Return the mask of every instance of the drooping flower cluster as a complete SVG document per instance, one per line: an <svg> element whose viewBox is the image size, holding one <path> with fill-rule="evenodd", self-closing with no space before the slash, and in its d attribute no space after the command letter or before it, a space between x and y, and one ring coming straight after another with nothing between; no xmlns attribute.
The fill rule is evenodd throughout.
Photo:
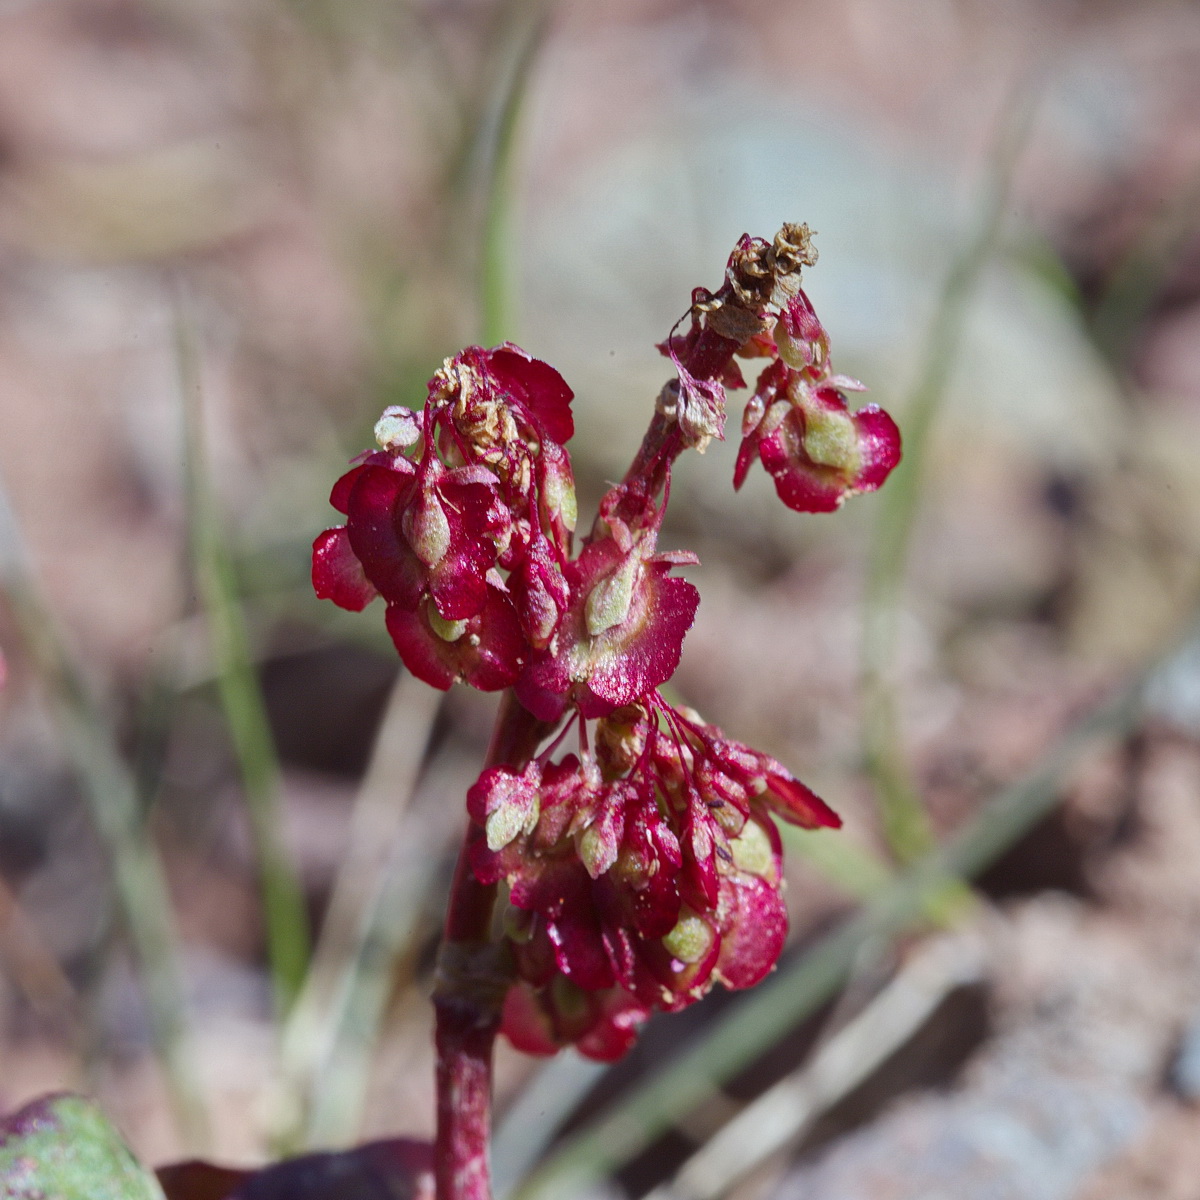
<svg viewBox="0 0 1200 1200"><path fill-rule="evenodd" d="M317 594L355 612L382 595L391 637L410 672L443 690L458 679L485 691L510 689L537 728L550 732L565 720L578 722L580 753L553 762L549 753L488 767L468 798L476 833L470 863L480 884L510 887L510 942L518 981L509 992L504 1025L518 1045L537 1051L572 1042L599 1058L623 1053L650 1010L683 1008L717 981L747 987L770 970L782 946L787 921L779 892L779 841L770 813L809 827L837 825L837 817L778 763L663 702L656 691L675 671L700 598L694 586L671 572L696 556L657 550L675 458L724 435L726 388L746 385L734 357L767 359L746 411L734 485L740 487L755 456L763 462L785 504L802 511L828 511L851 495L878 487L899 459L899 434L888 416L872 405L851 414L843 393L862 386L830 370L827 337L800 285L801 268L816 260L806 227L787 225L772 243L744 236L731 254L721 289L695 291L686 329L659 346L675 368L629 473L607 493L578 554L574 554L575 493L566 443L573 434L572 391L554 369L511 344L463 350L433 375L422 411L390 407L376 425L378 449L361 455L333 489L330 501L347 519L314 542L313 579Z"/></svg>
<svg viewBox="0 0 1200 1200"><path fill-rule="evenodd" d="M787 303L774 329L775 356L762 372L743 416L743 439L735 469L734 486L740 488L756 455L773 478L778 495L792 509L809 512L835 511L848 496L877 489L900 460L900 432L889 415L876 405L867 405L851 413L844 392L865 390L863 385L851 377L832 373L827 336L803 290Z"/></svg>
<svg viewBox="0 0 1200 1200"><path fill-rule="evenodd" d="M781 951L788 924L780 890L780 842L771 814L807 828L840 826L837 816L777 761L732 740L691 713L677 711L655 692L595 723L595 748L553 763L538 757L524 768L490 767L468 794L468 810L487 835L474 846L472 866L482 883L506 882L510 889L509 929L520 982L508 994L503 1029L518 1048L542 1054L574 1042L583 1053L602 1059L619 1057L631 1045L640 1024L655 1008L674 1012L702 997L717 980L731 988L748 988L766 976Z"/></svg>
<svg viewBox="0 0 1200 1200"><path fill-rule="evenodd" d="M669 338L659 349L676 364L678 378L664 388L659 407L675 416L685 443L703 449L710 437L724 437L725 386L746 386L739 367L730 359L709 378L697 378L698 349L720 337L737 342L737 357L767 359L743 416L742 439L733 485L740 489L756 456L774 480L777 492L787 507L804 512L834 511L850 496L877 489L900 460L900 433L889 415L874 404L851 413L844 392L866 390L859 381L831 370L828 336L800 284L799 267L816 261L807 227L786 225L773 244L744 235L730 258L725 285L715 296L699 288L694 295L689 333Z"/></svg>

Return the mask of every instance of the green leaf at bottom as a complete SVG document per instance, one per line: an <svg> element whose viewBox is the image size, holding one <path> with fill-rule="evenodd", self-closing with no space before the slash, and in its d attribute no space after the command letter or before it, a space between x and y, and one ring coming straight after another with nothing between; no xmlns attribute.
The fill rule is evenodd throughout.
<svg viewBox="0 0 1200 1200"><path fill-rule="evenodd" d="M142 1167L99 1109L83 1097L67 1094L44 1096L0 1121L0 1196L5 1200L165 1200L154 1175Z"/></svg>

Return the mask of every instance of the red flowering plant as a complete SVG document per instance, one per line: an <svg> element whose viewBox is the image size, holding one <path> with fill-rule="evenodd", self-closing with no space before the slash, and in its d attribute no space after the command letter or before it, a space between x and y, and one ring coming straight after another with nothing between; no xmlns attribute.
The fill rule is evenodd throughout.
<svg viewBox="0 0 1200 1200"><path fill-rule="evenodd" d="M676 457L724 436L726 389L746 386L737 360L765 359L745 414L734 482L739 488L757 456L790 509L833 511L849 496L878 488L900 458L900 437L891 418L874 404L851 412L844 393L862 385L831 370L827 336L800 284L802 268L816 261L807 226L785 225L773 242L744 236L734 248L719 290L696 289L688 313L660 348L674 368L631 468L602 499L597 517L575 554L576 503L567 442L573 434L572 392L556 370L513 345L461 351L434 374L422 412L389 407L376 426L377 443L335 484L330 501L347 519L314 543L313 580L318 595L357 612L382 595L388 630L407 669L436 688L459 682L504 695L486 767L467 795L468 827L452 890L437 978L438 1126L435 1167L439 1200L480 1200L490 1194L487 1161L492 1044L500 1029L522 1050L546 1054L568 1044L599 1060L621 1057L653 1010L677 1011L702 997L714 985L749 988L771 971L787 935L776 817L807 828L839 826L837 815L780 763L664 700L658 690L676 670L700 598L695 587L673 573L696 556L657 546ZM577 749L559 753L573 731Z"/></svg>

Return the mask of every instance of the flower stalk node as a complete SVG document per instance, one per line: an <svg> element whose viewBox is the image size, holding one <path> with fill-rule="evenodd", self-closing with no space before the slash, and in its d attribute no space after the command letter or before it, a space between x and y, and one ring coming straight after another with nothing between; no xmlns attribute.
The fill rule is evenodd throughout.
<svg viewBox="0 0 1200 1200"><path fill-rule="evenodd" d="M499 1016L507 993L514 979L512 959L505 942L445 942L439 947L434 974L433 1000L436 1005L450 1007L463 1012L479 1023L485 1024Z"/></svg>

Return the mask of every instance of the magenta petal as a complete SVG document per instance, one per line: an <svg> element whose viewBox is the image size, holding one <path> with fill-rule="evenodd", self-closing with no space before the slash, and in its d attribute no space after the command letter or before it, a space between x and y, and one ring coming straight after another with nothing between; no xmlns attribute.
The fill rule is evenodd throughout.
<svg viewBox="0 0 1200 1200"><path fill-rule="evenodd" d="M351 549L347 528L340 526L325 531L313 542L312 583L318 599L330 599L336 604L351 611L361 611L378 593L366 576L361 564Z"/></svg>
<svg viewBox="0 0 1200 1200"><path fill-rule="evenodd" d="M473 873L480 883L489 886L507 878L513 855L511 846L499 851L490 851L485 839L478 839L472 845L469 854L470 865Z"/></svg>
<svg viewBox="0 0 1200 1200"><path fill-rule="evenodd" d="M556 864L546 869L528 888L518 883L511 892L512 902L519 907L535 909L543 917L560 971L579 987L591 991L613 986L614 978L605 948L598 916L592 902L591 882L581 864L573 860Z"/></svg>
<svg viewBox="0 0 1200 1200"><path fill-rule="evenodd" d="M489 586L487 599L481 612L468 623L468 631L457 644L461 649L462 677L465 682L481 691L494 691L510 687L518 676L526 646L513 605L505 594Z"/></svg>
<svg viewBox="0 0 1200 1200"><path fill-rule="evenodd" d="M441 649L445 645L430 628L423 612L406 610L394 604L387 607L386 625L402 661L411 673L429 685L446 691L459 677L458 665Z"/></svg>
<svg viewBox="0 0 1200 1200"><path fill-rule="evenodd" d="M815 475L814 469L793 465L786 470L773 475L778 496L786 506L794 511L816 513L837 511L846 496L845 489L832 480Z"/></svg>
<svg viewBox="0 0 1200 1200"><path fill-rule="evenodd" d="M841 828L842 820L825 802L803 783L788 774L771 773L767 775L768 791L766 797L773 811L790 823L806 828Z"/></svg>
<svg viewBox="0 0 1200 1200"><path fill-rule="evenodd" d="M847 481L837 469L812 463L802 449L802 420L798 411L793 409L776 431L759 442L759 453L764 467L773 477L777 493L785 505L795 511L808 512L832 512L839 508L847 494Z"/></svg>
<svg viewBox="0 0 1200 1200"><path fill-rule="evenodd" d="M643 579L643 593L626 623L594 639L599 645L587 686L591 694L580 700L580 711L586 717L602 716L653 690L672 676L679 664L684 636L692 625L699 602L699 591L685 580L667 577L668 565L648 564Z"/></svg>
<svg viewBox="0 0 1200 1200"><path fill-rule="evenodd" d="M736 872L725 876L722 883L721 928L721 946L714 973L730 989L741 989L754 986L770 972L782 951L788 927L786 909L778 890L766 880L756 876Z"/></svg>
<svg viewBox="0 0 1200 1200"><path fill-rule="evenodd" d="M534 760L520 774L508 767L500 766L486 769L467 793L467 807L469 815L478 824L487 828L487 843L498 848L512 843L536 815L538 804L538 791L542 776L540 766Z"/></svg>
<svg viewBox="0 0 1200 1200"><path fill-rule="evenodd" d="M489 586L487 599L480 613L467 622L464 632L455 642L447 642L435 632L429 623L427 603L422 603L414 612L390 604L387 612L387 628L405 664L412 673L432 686L445 690L457 679L483 691L499 690L511 686L517 677L525 644L515 612L506 595Z"/></svg>
<svg viewBox="0 0 1200 1200"><path fill-rule="evenodd" d="M399 519L400 511L411 495L414 482L411 478L384 467L369 466L361 468L348 500L348 527L350 543L368 578L389 603L411 610L415 609L425 591L425 578L422 565L400 532Z"/></svg>
<svg viewBox="0 0 1200 1200"><path fill-rule="evenodd" d="M661 863L652 862L646 878L633 882L616 879L611 874L596 881L594 892L606 930L611 937L618 929L625 929L631 936L642 939L654 939L666 936L677 923L681 902L675 871L660 870Z"/></svg>
<svg viewBox="0 0 1200 1200"><path fill-rule="evenodd" d="M571 404L573 392L559 373L547 363L529 356L522 350L510 344L488 352L488 366L498 385L523 404L536 425L545 436L561 445L570 440L574 432Z"/></svg>
<svg viewBox="0 0 1200 1200"><path fill-rule="evenodd" d="M561 916L547 923L547 929L556 954L559 969L580 988L590 991L611 987L615 980L604 945L600 928L592 910L572 907L565 910Z"/></svg>
<svg viewBox="0 0 1200 1200"><path fill-rule="evenodd" d="M902 452L900 431L891 416L875 404L863 406L853 417L858 435L858 445L861 458L861 465L855 481L855 490L862 492L878 489L900 461Z"/></svg>
<svg viewBox="0 0 1200 1200"><path fill-rule="evenodd" d="M349 498L354 486L363 473L371 468L364 466L356 466L338 479L331 490L330 503L336 510L344 515L348 513Z"/></svg>
<svg viewBox="0 0 1200 1200"><path fill-rule="evenodd" d="M617 785L604 790L596 806L595 814L588 824L580 841L579 856L590 876L594 881L606 873L617 860L625 823L624 790Z"/></svg>
<svg viewBox="0 0 1200 1200"><path fill-rule="evenodd" d="M592 1027L576 1044L577 1051L587 1057L602 1062L611 1062L623 1057L636 1041L640 1028L649 1015L648 1008L622 990L614 988L597 997L599 1011Z"/></svg>
<svg viewBox="0 0 1200 1200"><path fill-rule="evenodd" d="M450 546L445 556L430 573L430 591L439 613L448 620L466 619L477 613L485 602L488 587L485 576L496 563L496 546L491 537L492 489L478 484L458 486L447 482L441 490L445 501L443 507L450 519Z"/></svg>
<svg viewBox="0 0 1200 1200"><path fill-rule="evenodd" d="M483 574L473 574L467 571L446 571L436 570L431 573L430 594L439 613L444 619L453 620L467 619L478 612L486 598L488 584Z"/></svg>
<svg viewBox="0 0 1200 1200"><path fill-rule="evenodd" d="M787 506L797 511L824 512L836 510L847 497L877 489L901 459L900 433L891 417L876 405L869 405L851 415L857 436L858 466L853 476L837 468L812 462L804 448L804 418L799 410L793 410L776 430L759 442L757 449L765 469L773 476L777 492ZM845 410L845 398L832 389L822 389L816 400L826 407ZM750 442L749 438L743 445L744 454ZM744 468L739 456L739 470Z"/></svg>
<svg viewBox="0 0 1200 1200"><path fill-rule="evenodd" d="M544 922L533 914L527 928L529 936L527 941L512 943L512 950L518 976L535 988L544 988L560 977L555 958L555 951L547 935Z"/></svg>
<svg viewBox="0 0 1200 1200"><path fill-rule="evenodd" d="M758 439L755 431L743 438L738 450L733 479L734 490L740 490L743 485L752 464L758 453Z"/></svg>
<svg viewBox="0 0 1200 1200"><path fill-rule="evenodd" d="M551 657L536 663L521 674L514 686L515 693L522 705L540 721L552 722L560 719L566 712L570 702L567 692L569 682L565 681L559 687L560 675L555 669L556 664Z"/></svg>
<svg viewBox="0 0 1200 1200"><path fill-rule="evenodd" d="M539 534L531 540L523 558L514 568L509 579L509 586L516 602L526 636L535 648L542 649L547 646L554 632L561 614L567 607L570 597L569 589L558 557L548 539Z"/></svg>
<svg viewBox="0 0 1200 1200"><path fill-rule="evenodd" d="M611 967L619 984L630 991L637 991L637 977L640 969L632 931L622 922L619 906L614 901L611 887L606 893L602 889L598 897L600 904L604 943Z"/></svg>
<svg viewBox="0 0 1200 1200"><path fill-rule="evenodd" d="M712 931L711 941L701 956L695 962L685 962L675 958L661 941L648 941L641 945L641 958L644 966L659 985L674 996L674 1002L659 1002L664 1009L676 1011L700 998L711 986L711 979L720 954L721 938L706 918L704 922Z"/></svg>
<svg viewBox="0 0 1200 1200"><path fill-rule="evenodd" d="M479 825L483 825L488 817L497 811L515 802L522 810L530 811L541 781L541 767L534 760L522 772L504 764L486 768L475 783L468 790L466 799L468 815Z"/></svg>
<svg viewBox="0 0 1200 1200"><path fill-rule="evenodd" d="M652 792L647 792L640 802L630 805L626 814L622 857L628 865L622 873L623 879L604 881L615 891L616 918L632 926L642 938L652 939L664 937L677 923L681 904L677 878L683 859L678 839L660 813Z"/></svg>
<svg viewBox="0 0 1200 1200"><path fill-rule="evenodd" d="M627 560L614 540L594 541L566 570L572 589L572 606L559 625L551 645L533 657L517 684L517 694L523 705L541 719L556 719L573 700L585 718L601 717L655 689L672 675L680 660L683 638L693 622L700 595L687 581L668 577L670 564L651 560L640 564L625 619L593 636L588 631L585 615L587 599L597 585L614 575Z"/></svg>
<svg viewBox="0 0 1200 1200"><path fill-rule="evenodd" d="M554 1055L561 1047L555 1036L550 1018L529 986L521 981L510 987L506 995L501 1018L501 1031L515 1048L527 1054L538 1056Z"/></svg>
<svg viewBox="0 0 1200 1200"><path fill-rule="evenodd" d="M634 893L632 909L634 926L639 936L648 939L665 937L676 924L681 906L680 895L676 879L660 873L647 882L646 886Z"/></svg>
<svg viewBox="0 0 1200 1200"><path fill-rule="evenodd" d="M680 888L683 898L691 907L700 911L707 911L717 904L720 884L716 854L716 845L723 845L724 839L715 827L715 821L698 795L693 794L689 799L689 807L682 846L684 865L680 878Z"/></svg>

